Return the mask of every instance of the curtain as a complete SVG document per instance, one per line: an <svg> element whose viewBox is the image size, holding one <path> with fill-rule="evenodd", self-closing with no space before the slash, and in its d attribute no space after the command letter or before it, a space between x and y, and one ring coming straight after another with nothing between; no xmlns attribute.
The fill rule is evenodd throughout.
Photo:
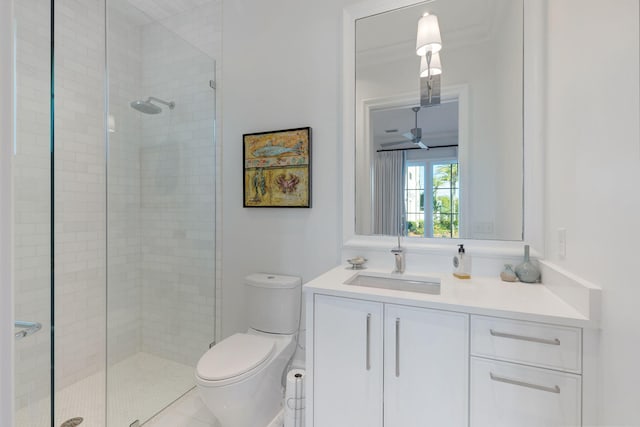
<svg viewBox="0 0 640 427"><path fill-rule="evenodd" d="M391 235L399 235L404 233L404 212L405 208L404 204L405 160L405 151L396 151L378 152L376 157L374 166L373 189L374 207L373 230L374 234Z"/></svg>

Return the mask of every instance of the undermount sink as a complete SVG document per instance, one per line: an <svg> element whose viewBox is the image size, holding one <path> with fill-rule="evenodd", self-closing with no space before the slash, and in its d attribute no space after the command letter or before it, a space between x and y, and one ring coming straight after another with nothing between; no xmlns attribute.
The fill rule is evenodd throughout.
<svg viewBox="0 0 640 427"><path fill-rule="evenodd" d="M347 285L360 286L374 288L405 291L439 295L440 293L440 279L436 278L417 276L412 276L401 274L393 274L361 272L356 274L343 283Z"/></svg>

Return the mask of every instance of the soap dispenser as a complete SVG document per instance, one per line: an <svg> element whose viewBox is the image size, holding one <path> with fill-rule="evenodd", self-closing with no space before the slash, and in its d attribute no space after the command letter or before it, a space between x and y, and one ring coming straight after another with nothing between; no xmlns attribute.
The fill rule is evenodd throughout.
<svg viewBox="0 0 640 427"><path fill-rule="evenodd" d="M470 271L471 273L471 260L470 255L466 254L465 249L463 244L458 244L458 251L457 255L453 257L453 268L454 266L453 275L460 279L471 279Z"/></svg>

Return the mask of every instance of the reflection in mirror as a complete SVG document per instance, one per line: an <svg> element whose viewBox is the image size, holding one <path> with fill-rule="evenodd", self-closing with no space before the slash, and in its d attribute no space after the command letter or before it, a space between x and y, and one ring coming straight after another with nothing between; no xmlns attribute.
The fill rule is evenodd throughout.
<svg viewBox="0 0 640 427"><path fill-rule="evenodd" d="M356 20L356 106L356 234L403 234L414 237L516 240L523 240L523 6L522 1L504 0L434 0ZM420 79L421 59L416 53L416 34L419 20L426 13L438 16L442 47L438 54L442 72L439 76L440 103L435 105L421 104L421 83Z"/></svg>

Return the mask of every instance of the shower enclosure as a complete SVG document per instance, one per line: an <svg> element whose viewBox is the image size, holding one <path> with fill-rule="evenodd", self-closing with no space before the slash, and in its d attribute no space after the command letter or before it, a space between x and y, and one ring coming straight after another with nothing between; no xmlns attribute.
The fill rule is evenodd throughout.
<svg viewBox="0 0 640 427"><path fill-rule="evenodd" d="M216 331L216 127L216 62L219 58L220 1L58 0L15 0L16 131L13 157L14 279L16 333L15 349L15 427L71 426L130 426L144 423L194 386L193 370L198 359L215 339Z"/></svg>

